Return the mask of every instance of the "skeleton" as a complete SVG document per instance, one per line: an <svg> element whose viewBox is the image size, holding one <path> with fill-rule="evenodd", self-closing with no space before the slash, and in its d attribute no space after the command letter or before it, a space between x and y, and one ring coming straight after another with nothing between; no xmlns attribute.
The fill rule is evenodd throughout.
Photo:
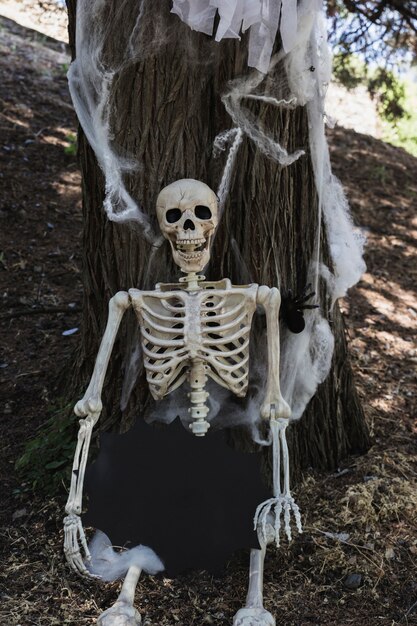
<svg viewBox="0 0 417 626"><path fill-rule="evenodd" d="M264 609L262 594L264 557L267 544L275 540L278 546L282 519L287 536L291 538L290 517L293 512L297 528L301 532L300 513L289 491L288 452L285 439L285 431L291 412L280 391L279 380L279 323L280 293L278 289L259 285L235 286L227 279L208 283L200 273L209 261L212 240L218 221L218 208L216 195L206 184L186 178L173 183L161 191L157 200L157 216L162 233L170 243L174 260L184 274L178 284L158 284L153 292L131 289L127 292L119 292L110 300L108 322L100 347L91 380L83 398L75 406L75 414L81 418L69 496L66 507L64 551L71 568L83 576L92 576L87 568L90 554L81 521L83 484L91 435L102 409L101 394L109 359L123 314L131 305L135 311L140 328L147 381L152 395L158 401L187 381L190 389L190 428L197 437L205 436L209 428L206 383L208 377L240 397L245 395L248 386L250 329L253 315L258 305L264 308L267 323L268 373L264 400L260 408L260 418L270 421L273 445L274 471L274 497L260 505L255 513L255 522L261 549L252 549L250 559L249 589L245 606L234 617L234 626L273 626L276 620ZM133 605L135 588L142 569L136 565L129 568L118 601L98 619L101 626L132 626L140 623L140 617ZM284 479L281 487L281 471Z"/></svg>

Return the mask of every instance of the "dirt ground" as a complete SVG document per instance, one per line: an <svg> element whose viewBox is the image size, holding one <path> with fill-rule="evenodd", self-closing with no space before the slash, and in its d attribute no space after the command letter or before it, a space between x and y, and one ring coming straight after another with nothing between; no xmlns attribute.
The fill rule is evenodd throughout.
<svg viewBox="0 0 417 626"><path fill-rule="evenodd" d="M415 293L417 220L417 159L370 136L339 128L329 133L334 170L345 185L355 219L367 233L367 273L343 303L356 378L374 442L367 456L347 459L333 474L307 473L296 494L303 513L305 532L289 546L269 553L266 564L265 605L276 617L278 626L388 626L417 624L417 431L415 419L417 298ZM0 463L1 490L0 535L3 557L0 572L0 626L90 625L114 601L119 585L80 581L63 563L61 522L66 494L64 487L58 497L50 501L31 491L13 469L25 443L49 417L55 391L49 381L71 354L77 341L81 303L81 227L80 178L72 145L77 123L69 101L65 75L69 61L64 45L3 17L0 21L0 210L1 228L0 263L2 350L0 362L2 418L0 428L3 453ZM143 577L135 602L146 626L231 625L233 616L244 600L247 574L246 556L231 561L224 577L213 577L203 572L174 580Z"/></svg>

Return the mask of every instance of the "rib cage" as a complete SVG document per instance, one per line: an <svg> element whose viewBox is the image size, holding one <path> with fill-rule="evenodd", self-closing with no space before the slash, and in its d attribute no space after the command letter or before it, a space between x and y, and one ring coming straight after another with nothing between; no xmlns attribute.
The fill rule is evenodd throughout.
<svg viewBox="0 0 417 626"><path fill-rule="evenodd" d="M159 399L176 389L186 380L191 363L201 362L205 363L207 376L239 396L245 396L248 384L249 360L249 338L252 319L256 306L257 284L246 287L233 287L229 280L218 283L203 283L200 291L188 292L173 285L158 285L155 291L142 292L133 288L129 291L134 309L139 319L147 380L153 397Z"/></svg>

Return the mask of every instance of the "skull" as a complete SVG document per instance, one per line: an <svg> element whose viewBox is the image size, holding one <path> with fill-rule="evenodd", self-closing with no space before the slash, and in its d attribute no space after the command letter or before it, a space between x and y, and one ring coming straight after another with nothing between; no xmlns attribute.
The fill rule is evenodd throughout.
<svg viewBox="0 0 417 626"><path fill-rule="evenodd" d="M218 223L218 206L216 194L204 183L191 179L182 179L167 186L158 195L156 208L159 225L164 237L170 241L174 262L186 273L202 271L210 259L211 240Z"/></svg>

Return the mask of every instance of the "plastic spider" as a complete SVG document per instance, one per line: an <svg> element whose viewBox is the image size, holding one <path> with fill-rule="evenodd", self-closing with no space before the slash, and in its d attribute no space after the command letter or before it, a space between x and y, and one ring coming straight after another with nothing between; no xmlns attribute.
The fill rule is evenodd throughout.
<svg viewBox="0 0 417 626"><path fill-rule="evenodd" d="M282 297L280 312L280 316L288 328L291 332L297 334L303 331L305 327L304 311L319 308L319 305L313 304L306 304L308 300L315 296L315 291L309 291L312 287L312 283L308 283L301 293L294 295L290 288Z"/></svg>

